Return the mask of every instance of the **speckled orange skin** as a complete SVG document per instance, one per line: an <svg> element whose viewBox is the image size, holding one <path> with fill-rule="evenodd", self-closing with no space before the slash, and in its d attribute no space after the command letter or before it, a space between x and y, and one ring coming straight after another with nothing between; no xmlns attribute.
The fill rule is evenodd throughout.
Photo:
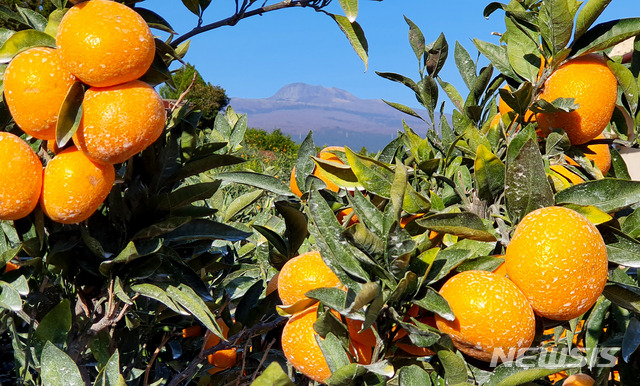
<svg viewBox="0 0 640 386"><path fill-rule="evenodd" d="M30 146L17 136L7 132L0 132L0 162L2 166L0 170L0 220L15 220L27 216L37 205L41 190L42 182L42 163Z"/></svg>
<svg viewBox="0 0 640 386"><path fill-rule="evenodd" d="M43 139L55 139L55 128L57 123L59 110L70 88L77 79L64 67L56 49L42 47L36 47L22 52L12 59L4 74L4 90L5 100L16 123L24 132L36 138Z"/></svg>
<svg viewBox="0 0 640 386"><path fill-rule="evenodd" d="M281 340L283 353L291 365L304 375L318 382L323 382L332 375L324 356L316 340L316 334L313 325L317 319L317 304L291 317L284 327Z"/></svg>
<svg viewBox="0 0 640 386"><path fill-rule="evenodd" d="M150 29L142 17L130 8L114 1L100 0L91 0L73 6L64 16L59 26L56 41L65 67L85 83L92 86L105 87L128 82L140 78L150 67L155 55L155 41Z"/></svg>
<svg viewBox="0 0 640 386"><path fill-rule="evenodd" d="M594 162L595 166L601 171L603 175L607 174L611 166L611 156L610 149L608 144L592 144L586 146L584 153L586 158ZM567 159L570 165L578 166L578 164L570 158L568 156ZM595 139L602 139L606 138L602 135L598 135Z"/></svg>
<svg viewBox="0 0 640 386"><path fill-rule="evenodd" d="M66 224L78 223L87 219L95 212L108 195L115 180L115 171L113 166L95 163L74 147L70 147L59 153L47 164L44 173L40 203L45 214L54 221Z"/></svg>
<svg viewBox="0 0 640 386"><path fill-rule="evenodd" d="M551 102L558 98L574 98L579 108L572 112L539 113L535 116L542 133L547 134L554 128L562 128L567 134L573 145L584 144L602 133L610 120L614 109L617 97L617 80L607 65L604 58L595 54L590 54L568 61L551 74L545 82L543 91L539 98Z"/></svg>
<svg viewBox="0 0 640 386"><path fill-rule="evenodd" d="M554 320L566 321L585 313L596 301L602 292L606 283L608 262L605 244L597 228L582 215L570 209L555 206L538 209L526 215L518 225L506 252L507 274L531 302L534 310L538 315Z"/></svg>
<svg viewBox="0 0 640 386"><path fill-rule="evenodd" d="M595 380L587 374L578 373L580 374L575 374L567 377L563 383L563 386L592 386L595 384Z"/></svg>
<svg viewBox="0 0 640 386"><path fill-rule="evenodd" d="M325 287L337 287L341 286L339 279L323 261L318 251L311 251L295 257L286 262L280 272L278 279L278 293L284 305L290 305L306 298L305 293L313 289Z"/></svg>
<svg viewBox="0 0 640 386"><path fill-rule="evenodd" d="M137 80L125 84L103 88L91 87L85 94L83 105L83 116L79 127L73 138L74 144L94 161L105 164L114 164L124 162L143 150L159 138L163 130L166 118L166 114L162 100L156 91L146 83Z"/></svg>
<svg viewBox="0 0 640 386"><path fill-rule="evenodd" d="M465 271L452 277L442 286L440 293L448 302L456 318L454 321L448 321L438 315L435 316L437 328L444 333L450 335L455 346L464 353L474 358L488 362L492 360L494 354L515 358L520 351L529 348L535 336L535 317L527 298L511 281L503 276L488 271Z"/></svg>

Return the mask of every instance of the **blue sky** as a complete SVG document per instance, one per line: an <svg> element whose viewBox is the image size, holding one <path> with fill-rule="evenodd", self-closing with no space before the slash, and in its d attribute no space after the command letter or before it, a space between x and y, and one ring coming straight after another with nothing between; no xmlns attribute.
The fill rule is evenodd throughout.
<svg viewBox="0 0 640 386"><path fill-rule="evenodd" d="M374 71L395 72L418 79L418 64L407 40L408 27L404 20L404 14L420 27L428 43L434 41L443 31L450 47L449 58L440 75L444 80L454 85L465 96L467 92L453 61L453 48L457 40L476 58L477 53L471 39L475 37L498 45L499 37L490 33L504 31L504 12L496 11L488 20L483 17L482 12L488 1L466 0L386 0L379 2L360 0L357 20L364 29L369 45L369 67L367 71L334 21L327 16L310 9L299 8L280 10L242 20L236 26L219 28L193 37L185 60L195 65L206 81L222 86L230 97L261 98L271 96L281 87L289 83L298 82L344 89L361 98L384 99L416 107L417 103L411 91L402 85L380 78ZM189 12L178 0L150 0L140 4L163 16L179 34L184 34L197 24L197 17ZM598 21L640 16L640 3L636 0L613 0ZM210 23L232 15L235 2L231 0L214 0L204 14L204 24ZM334 0L327 11L342 14L338 1ZM445 95L439 99L447 102L446 112L453 108Z"/></svg>

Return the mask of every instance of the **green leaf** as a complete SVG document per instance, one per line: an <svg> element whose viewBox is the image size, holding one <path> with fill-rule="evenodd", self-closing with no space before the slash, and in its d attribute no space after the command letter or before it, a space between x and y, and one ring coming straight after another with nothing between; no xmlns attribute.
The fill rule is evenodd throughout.
<svg viewBox="0 0 640 386"><path fill-rule="evenodd" d="M17 32L6 40L0 49L0 64L7 63L16 55L21 52L30 48L44 46L54 48L56 47L55 38L43 32L32 30L23 30Z"/></svg>
<svg viewBox="0 0 640 386"><path fill-rule="evenodd" d="M463 79L468 89L472 91L476 80L476 65L467 51L458 41L456 41L454 53L455 62L458 68L459 72Z"/></svg>
<svg viewBox="0 0 640 386"><path fill-rule="evenodd" d="M226 339L222 334L222 332L210 310L198 294L191 288L183 284L178 287L168 286L166 293L173 301L191 313L196 318L210 331L222 339Z"/></svg>
<svg viewBox="0 0 640 386"><path fill-rule="evenodd" d="M540 34L543 40L550 49L553 56L564 49L571 39L573 28L573 20L578 7L577 0L550 0L542 3L540 7L539 16L539 21L538 25L540 30Z"/></svg>
<svg viewBox="0 0 640 386"><path fill-rule="evenodd" d="M426 310L431 311L439 315L446 320L453 321L455 317L447 301L436 291L432 287L427 287L426 295L421 299L413 299L413 303Z"/></svg>
<svg viewBox="0 0 640 386"><path fill-rule="evenodd" d="M240 171L236 172L226 172L215 175L215 178L220 179L224 181L237 183L255 187L261 189L280 195L289 196L293 195L288 186L279 179L268 175L245 171Z"/></svg>
<svg viewBox="0 0 640 386"><path fill-rule="evenodd" d="M622 232L629 236L629 237L636 238L640 237L640 208L637 208L629 215L625 218L623 224L622 222L621 228Z"/></svg>
<svg viewBox="0 0 640 386"><path fill-rule="evenodd" d="M59 347L63 347L67 341L67 336L72 326L72 317L70 303L68 299L64 299L49 311L40 322L34 334L36 355L40 355L46 342L50 342Z"/></svg>
<svg viewBox="0 0 640 386"><path fill-rule="evenodd" d="M445 82L438 76L438 82L440 86L445 92L456 108L460 111L464 111L464 101L461 96L459 92L456 90L454 86L449 83ZM443 123L447 121L444 119ZM448 121L446 125L448 128Z"/></svg>
<svg viewBox="0 0 640 386"><path fill-rule="evenodd" d="M426 279L427 284L434 283L443 278L470 256L469 250L448 248L443 250L439 251L429 269Z"/></svg>
<svg viewBox="0 0 640 386"><path fill-rule="evenodd" d="M241 241L251 236L251 233L240 230L225 224L214 221L202 219L195 219L165 235L165 240L170 241L203 240L212 240L216 239L232 241Z"/></svg>
<svg viewBox="0 0 640 386"><path fill-rule="evenodd" d="M512 67L518 75L532 83L535 82L540 64L540 59L539 54L532 54L539 52L537 42L532 39L533 36L537 36L537 32L527 26L520 23L518 24L511 18L507 15L505 22L507 30L503 37L507 44L507 54Z"/></svg>
<svg viewBox="0 0 640 386"><path fill-rule="evenodd" d="M306 184L306 177L312 174L315 168L315 164L311 157L316 154L316 148L313 139L312 132L310 131L301 144L298 151L295 168L295 180L301 192L306 192L309 188Z"/></svg>
<svg viewBox="0 0 640 386"><path fill-rule="evenodd" d="M505 194L507 202L507 208L515 222L524 217L528 213L539 208L553 205L553 193L547 179L543 161L539 150L535 140L529 139L520 150L518 154L513 161L507 165L505 189Z"/></svg>
<svg viewBox="0 0 640 386"><path fill-rule="evenodd" d="M575 57L602 50L613 46L629 38L640 34L640 18L629 18L625 19L614 20L599 24L595 26L586 32L571 44L571 56Z"/></svg>
<svg viewBox="0 0 640 386"><path fill-rule="evenodd" d="M290 252L287 244L283 238L276 232L266 227L255 224L252 224L253 228L266 238L269 243L275 247L278 252L284 256L289 256Z"/></svg>
<svg viewBox="0 0 640 386"><path fill-rule="evenodd" d="M154 28L171 34L178 34L174 30L172 26L164 18L153 11L148 9L139 7L135 7L134 10L143 18L150 28Z"/></svg>
<svg viewBox="0 0 640 386"><path fill-rule="evenodd" d="M428 53L425 62L425 66L427 70L428 75L435 78L443 67L448 57L448 51L449 47L444 34L442 32L435 42L425 47L425 49Z"/></svg>
<svg viewBox="0 0 640 386"><path fill-rule="evenodd" d="M631 114L635 115L638 108L639 86L632 72L625 66L608 60L607 64L615 76L621 88L629 107Z"/></svg>
<svg viewBox="0 0 640 386"><path fill-rule="evenodd" d="M425 40L424 36L418 26L405 16L404 17L405 21L409 26L409 41L417 59L420 60L425 51Z"/></svg>
<svg viewBox="0 0 640 386"><path fill-rule="evenodd" d="M584 206L572 204L566 204L564 206L577 212L581 214L587 218L591 222L595 225L599 225L610 221L614 218L607 213L593 206Z"/></svg>
<svg viewBox="0 0 640 386"><path fill-rule="evenodd" d="M601 14L612 0L588 0L582 8L578 14L576 21L574 39L580 38L591 26Z"/></svg>
<svg viewBox="0 0 640 386"><path fill-rule="evenodd" d="M22 301L19 292L9 284L3 281L0 281L0 308L4 308L8 310L15 311L22 311Z"/></svg>
<svg viewBox="0 0 640 386"><path fill-rule="evenodd" d="M382 163L355 153L346 146L345 154L351 168L361 184L367 190L385 198L390 198L391 184L394 174L392 170L386 165Z"/></svg>
<svg viewBox="0 0 640 386"><path fill-rule="evenodd" d="M514 386L540 379L547 376L561 371L580 368L583 360L583 357L577 357L567 356L557 352L552 355L545 353L521 358L516 361L506 361L494 370L486 384L488 386Z"/></svg>
<svg viewBox="0 0 640 386"><path fill-rule="evenodd" d="M605 285L603 293L604 296L617 306L624 308L637 314L640 314L640 288L634 286L610 282Z"/></svg>
<svg viewBox="0 0 640 386"><path fill-rule="evenodd" d="M608 178L603 180L589 181L571 187L556 193L555 200L557 204L571 203L585 206L592 205L608 213L613 213L640 202L640 182Z"/></svg>
<svg viewBox="0 0 640 386"><path fill-rule="evenodd" d="M221 182L219 179L213 182L199 183L182 187L168 194L167 199L158 206L159 209L171 211L185 206L197 201L209 199L211 197L215 194L220 186Z"/></svg>
<svg viewBox="0 0 640 386"><path fill-rule="evenodd" d="M243 113L238 119L236 123L233 128L229 138L229 147L234 150L242 141L244 139L245 133L247 129L247 115Z"/></svg>
<svg viewBox="0 0 640 386"><path fill-rule="evenodd" d="M56 9L49 15L47 24L44 32L51 36L55 38L57 34L58 27L63 17L67 10L60 9Z"/></svg>
<svg viewBox="0 0 640 386"><path fill-rule="evenodd" d="M225 210L225 213L223 218L223 222L228 222L237 214L244 209L248 207L255 202L265 193L261 190L255 190L244 194L234 199Z"/></svg>
<svg viewBox="0 0 640 386"><path fill-rule="evenodd" d="M474 175L478 191L479 198L493 202L498 196L504 188L505 174L506 169L503 162L485 146L481 145L477 148L474 166Z"/></svg>
<svg viewBox="0 0 640 386"><path fill-rule="evenodd" d="M351 189L362 189L362 184L360 184L356 176L348 165L340 164L336 162L324 160L317 157L312 157L313 161L315 162L318 169L323 171L324 177L335 184L340 187Z"/></svg>
<svg viewBox="0 0 640 386"><path fill-rule="evenodd" d="M428 373L420 367L416 365L411 365L402 367L398 372L398 386L429 386L432 384Z"/></svg>
<svg viewBox="0 0 640 386"><path fill-rule="evenodd" d="M415 117L420 119L424 119L419 115L414 110L407 106L402 104L392 102L382 99L382 101L399 111L404 113Z"/></svg>
<svg viewBox="0 0 640 386"><path fill-rule="evenodd" d="M330 331L323 340L318 334L315 338L319 345L326 360L328 366L332 372L350 364L350 360L339 339Z"/></svg>
<svg viewBox="0 0 640 386"><path fill-rule="evenodd" d="M438 96L438 87L435 79L429 76L425 76L422 80L417 83L416 95L421 104L427 109L431 122L435 122L434 113L437 106Z"/></svg>
<svg viewBox="0 0 640 386"><path fill-rule="evenodd" d="M300 210L299 203L286 200L278 200L273 203L276 209L284 219L286 225L284 236L286 237L289 248L290 256L296 256L298 249L302 246L308 235L308 225L307 218Z"/></svg>
<svg viewBox="0 0 640 386"><path fill-rule="evenodd" d="M178 314L190 315L186 312L167 296L166 292L161 288L155 285L151 284L143 283L145 284L137 284L131 286L131 290L141 295L158 301L168 307L172 310Z"/></svg>
<svg viewBox="0 0 640 386"><path fill-rule="evenodd" d="M366 367L355 363L351 363L338 369L332 373L330 378L326 380L328 386L344 386L351 385L358 381L360 376L361 377L367 373Z"/></svg>
<svg viewBox="0 0 640 386"><path fill-rule="evenodd" d="M353 23L356 19L358 12L358 0L339 0L340 5L344 12L349 22Z"/></svg>
<svg viewBox="0 0 640 386"><path fill-rule="evenodd" d="M175 173L169 177L168 182L176 182L195 175L217 168L224 166L229 166L245 162L246 160L235 156L223 154L212 154L206 157L194 160L187 163ZM216 178L223 179L217 175Z"/></svg>
<svg viewBox="0 0 640 386"><path fill-rule="evenodd" d="M115 264L125 264L142 257L156 253L162 246L162 240L156 238L155 240L143 241L136 243L130 241L124 249L112 260L103 261L100 265L100 272L107 277Z"/></svg>
<svg viewBox="0 0 640 386"><path fill-rule="evenodd" d="M33 10L16 6L19 14L30 27L38 31L44 32L47 25L47 19L39 13Z"/></svg>
<svg viewBox="0 0 640 386"><path fill-rule="evenodd" d="M435 232L445 234L449 234L474 240L485 241L496 241L495 237L489 230L482 220L476 214L469 212L464 212L460 213L441 213L423 217L416 220L419 225Z"/></svg>
<svg viewBox="0 0 640 386"><path fill-rule="evenodd" d="M632 354L637 350L640 345L640 321L636 317L632 317L629 322L629 324L625 332L622 344L622 357L624 361L628 363Z"/></svg>
<svg viewBox="0 0 640 386"><path fill-rule="evenodd" d="M48 341L44 347L40 360L41 368L41 380L43 385L62 386L82 386L85 384L78 368L74 361L64 352Z"/></svg>
<svg viewBox="0 0 640 386"><path fill-rule="evenodd" d="M251 384L251 386L296 386L289 378L280 365L277 361L273 361Z"/></svg>
<svg viewBox="0 0 640 386"><path fill-rule="evenodd" d="M411 89L415 92L417 89L417 84L411 79L402 75L396 73L386 72L380 72L376 71L376 74L386 79L400 83L406 86Z"/></svg>
<svg viewBox="0 0 640 386"><path fill-rule="evenodd" d="M498 258L490 256L479 256L479 257L466 260L456 268L456 271L461 272L471 270L481 270L493 272L496 269L505 261L504 258Z"/></svg>
<svg viewBox="0 0 640 386"><path fill-rule="evenodd" d="M190 11L197 16L201 15L200 14L199 4L198 0L182 0L182 2L189 11Z"/></svg>
<svg viewBox="0 0 640 386"><path fill-rule="evenodd" d="M602 296L601 296L591 310L588 318L585 324L585 345L587 360L590 368L593 368L598 352L598 346L600 338L603 333L603 327L605 323L605 318L611 305L611 301Z"/></svg>
<svg viewBox="0 0 640 386"><path fill-rule="evenodd" d="M181 217L176 215L175 217L171 217L165 220L164 220L142 229L134 235L133 240L149 239L163 235L177 229L193 220L191 217Z"/></svg>
<svg viewBox="0 0 640 386"><path fill-rule="evenodd" d="M611 262L625 266L638 268L640 265L640 242L633 238L614 228L608 227L606 244L608 259Z"/></svg>
<svg viewBox="0 0 640 386"><path fill-rule="evenodd" d="M436 345L436 353L445 371L445 376L444 376L446 384L451 385L466 384L468 376L467 375L467 367L465 361L459 356L452 351L439 345Z"/></svg>
<svg viewBox="0 0 640 386"><path fill-rule="evenodd" d="M518 75L514 71L510 64L507 52L507 47L495 45L494 44L482 41L478 39L472 39L478 51L488 58L495 68L503 74L514 79L518 79Z"/></svg>
<svg viewBox="0 0 640 386"><path fill-rule="evenodd" d="M125 380L120 373L120 368L119 353L117 348L114 353L110 358L105 366L101 370L98 374L94 383L94 386L126 386Z"/></svg>
<svg viewBox="0 0 640 386"><path fill-rule="evenodd" d="M55 131L56 139L56 143L60 148L64 147L76 132L80 124L83 113L82 103L84 96L84 88L82 83L77 81L70 87L61 106L58 114L58 118Z"/></svg>
<svg viewBox="0 0 640 386"><path fill-rule="evenodd" d="M368 44L364 32L359 24L355 21L351 22L348 18L340 15L328 14L336 22L347 38L355 51L365 65L365 72L368 66Z"/></svg>
<svg viewBox="0 0 640 386"><path fill-rule="evenodd" d="M568 113L576 110L579 108L579 104L576 104L574 98L558 98L550 102L543 99L539 99L533 103L531 107L531 111L535 113L547 113L564 112Z"/></svg>

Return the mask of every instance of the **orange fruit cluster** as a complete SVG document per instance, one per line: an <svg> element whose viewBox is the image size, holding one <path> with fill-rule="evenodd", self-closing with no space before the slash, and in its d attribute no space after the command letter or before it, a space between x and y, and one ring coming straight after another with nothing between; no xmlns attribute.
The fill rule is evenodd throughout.
<svg viewBox="0 0 640 386"><path fill-rule="evenodd" d="M0 213L2 219L16 219L28 215L39 199L44 212L55 221L63 223L77 223L85 220L93 214L108 195L115 180L114 164L124 162L150 145L161 136L166 119L166 112L161 98L151 86L137 79L149 70L155 54L155 42L148 25L134 10L118 2L106 0L91 0L74 5L61 20L56 37L57 48L37 47L28 49L15 56L8 65L3 77L5 100L16 125L30 136L48 141L47 145L56 155L42 173L42 165L38 159L40 179L33 177L33 183L41 184L42 190L35 199L32 191L29 199L24 196L33 184L18 184L16 176L33 174L38 168L33 156L26 157L22 165L15 162L1 178L13 178L12 186L4 188L6 195L0 202L20 202L11 213ZM67 95L74 84L79 81L88 86L83 99L83 115L79 126L73 137L74 146L60 152L55 143L59 114ZM8 159L15 152L4 149L0 156Z"/></svg>
<svg viewBox="0 0 640 386"><path fill-rule="evenodd" d="M340 158L334 153L339 152L345 153L344 147L336 146L330 146L321 150L318 154L318 158L339 164L344 164ZM326 185L328 190L335 192L339 191L340 187L330 181L324 172L316 166L311 174L322 180ZM295 166L292 170L290 181L290 190L300 198L303 194L299 188L295 179Z"/></svg>

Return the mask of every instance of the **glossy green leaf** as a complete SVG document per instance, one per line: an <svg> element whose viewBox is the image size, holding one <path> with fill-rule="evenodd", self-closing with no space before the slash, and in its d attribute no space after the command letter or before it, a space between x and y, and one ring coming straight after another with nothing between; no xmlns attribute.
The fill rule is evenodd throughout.
<svg viewBox="0 0 640 386"><path fill-rule="evenodd" d="M266 238L270 244L274 246L279 253L285 256L289 256L289 250L288 246L283 238L276 232L266 227L255 224L254 223L253 228Z"/></svg>
<svg viewBox="0 0 640 386"><path fill-rule="evenodd" d="M402 75L396 73L386 72L380 72L376 71L376 74L386 79L400 83L415 91L417 90L417 84L411 79Z"/></svg>
<svg viewBox="0 0 640 386"><path fill-rule="evenodd" d="M199 295L189 287L183 284L178 287L168 286L166 293L176 304L178 304L190 313L202 323L210 331L219 337L225 339L220 328L216 322L214 316Z"/></svg>
<svg viewBox="0 0 640 386"><path fill-rule="evenodd" d="M70 303L68 299L64 299L54 307L43 317L34 334L35 342L36 355L40 355L41 352L46 342L50 342L59 347L63 347L67 341L67 337L72 325L72 317Z"/></svg>
<svg viewBox="0 0 640 386"><path fill-rule="evenodd" d="M208 199L216 193L221 184L220 179L213 182L200 183L184 186L168 194L166 200L159 205L159 209L171 211L195 202Z"/></svg>
<svg viewBox="0 0 640 386"><path fill-rule="evenodd" d="M125 264L142 257L150 255L157 252L162 246L162 240L156 239L154 240L136 242L130 241L127 245L114 259L103 261L100 265L100 271L103 275L108 276L110 271L112 270L115 264Z"/></svg>
<svg viewBox="0 0 640 386"><path fill-rule="evenodd" d="M471 270L481 270L493 272L496 269L504 262L504 258L498 258L490 256L479 256L479 257L467 260L461 264L456 268L456 271L461 272Z"/></svg>
<svg viewBox="0 0 640 386"><path fill-rule="evenodd" d="M332 372L350 364L351 362L340 341L334 334L329 332L323 340L320 336L316 336L316 339L326 360L328 366Z"/></svg>
<svg viewBox="0 0 640 386"><path fill-rule="evenodd" d="M535 113L541 113L570 112L574 111L579 108L579 104L576 104L574 98L558 98L552 101L547 101L543 99L540 99L533 103L531 107L531 111Z"/></svg>
<svg viewBox="0 0 640 386"><path fill-rule="evenodd" d="M540 34L543 40L551 51L553 56L564 49L569 42L571 38L573 30L573 22L575 14L578 8L577 0L550 0L542 3L539 12L539 21L538 25L540 30Z"/></svg>
<svg viewBox="0 0 640 386"><path fill-rule="evenodd" d="M456 108L460 111L464 111L464 101L461 96L459 92L456 90L454 86L449 83L445 82L438 77L437 79L440 86L445 92ZM448 127L448 122L447 125Z"/></svg>
<svg viewBox="0 0 640 386"><path fill-rule="evenodd" d="M468 378L467 373L467 366L464 360L449 349L436 345L436 353L444 369L444 377L447 384L451 385L466 384Z"/></svg>
<svg viewBox="0 0 640 386"><path fill-rule="evenodd" d="M398 372L398 386L431 386L431 380L428 373L420 367L416 365L411 365L402 367Z"/></svg>
<svg viewBox="0 0 640 386"><path fill-rule="evenodd" d="M399 111L417 118L422 119L424 119L422 117L411 108L405 105L397 103L387 101L387 100L382 99L382 101Z"/></svg>
<svg viewBox="0 0 640 386"><path fill-rule="evenodd" d="M505 22L507 30L503 37L506 41L507 45L507 53L511 66L519 76L533 83L537 76L540 65L540 59L539 54L537 42L531 38L538 34L529 27L522 24L523 23L516 24L516 22L507 16Z"/></svg>
<svg viewBox="0 0 640 386"><path fill-rule="evenodd" d="M473 90L473 86L475 82L476 78L476 65L467 51L458 41L456 41L454 53L455 62L459 72L463 79L466 85L469 90Z"/></svg>
<svg viewBox="0 0 640 386"><path fill-rule="evenodd" d="M474 240L485 241L496 241L495 237L479 217L473 213L467 212L460 213L443 213L426 216L416 220L419 225L423 227L442 234L449 234Z"/></svg>
<svg viewBox="0 0 640 386"><path fill-rule="evenodd" d="M603 333L603 327L605 324L605 319L612 302L603 296L601 296L591 310L588 318L585 323L584 327L586 332L584 339L587 359L590 368L593 368L595 359L598 354L598 347L600 338Z"/></svg>
<svg viewBox="0 0 640 386"><path fill-rule="evenodd" d="M339 0L340 5L344 12L349 22L353 23L356 19L358 12L358 0Z"/></svg>
<svg viewBox="0 0 640 386"><path fill-rule="evenodd" d="M94 386L125 386L126 383L123 377L120 373L120 364L119 353L117 349L115 351L108 361L106 365L102 368L98 374L94 383Z"/></svg>
<svg viewBox="0 0 640 386"><path fill-rule="evenodd" d="M351 385L358 381L359 378L367 373L367 369L363 366L356 363L351 363L338 369L332 373L330 378L326 380L328 386L344 386Z"/></svg>
<svg viewBox="0 0 640 386"><path fill-rule="evenodd" d="M151 238L160 236L175 230L190 222L192 220L191 217L181 217L176 214L176 215L142 229L134 235L133 240L151 239Z"/></svg>
<svg viewBox="0 0 640 386"><path fill-rule="evenodd" d="M264 191L260 190L254 190L235 198L229 205L226 209L223 218L223 222L228 222L237 214L241 211L248 207L255 202L264 195Z"/></svg>
<svg viewBox="0 0 640 386"><path fill-rule="evenodd" d="M211 240L218 239L232 241L238 241L243 240L251 236L251 233L243 231L223 223L202 219L195 219L165 235L165 240L172 241L201 240L206 239Z"/></svg>
<svg viewBox="0 0 640 386"><path fill-rule="evenodd" d="M610 61L606 63L615 76L627 102L632 115L636 114L638 107L638 98L640 95L639 84L631 71L625 66L621 64Z"/></svg>
<svg viewBox="0 0 640 386"><path fill-rule="evenodd" d="M28 25L32 28L38 31L44 32L47 25L47 19L39 13L33 10L26 8L16 6L17 11L26 23Z"/></svg>
<svg viewBox="0 0 640 386"><path fill-rule="evenodd" d="M439 315L446 320L453 321L455 317L447 301L436 291L432 287L427 287L426 293L424 297L420 299L413 299L413 303L417 305L422 308L435 313Z"/></svg>
<svg viewBox="0 0 640 386"><path fill-rule="evenodd" d="M633 286L620 283L616 283L608 282L604 288L603 295L614 304L620 307L624 308L637 314L640 314L640 288Z"/></svg>
<svg viewBox="0 0 640 386"><path fill-rule="evenodd" d="M571 45L571 56L575 57L602 50L613 46L629 38L640 34L640 18L628 18L608 21L597 25L587 31Z"/></svg>
<svg viewBox="0 0 640 386"><path fill-rule="evenodd" d="M47 385L84 386L85 384L78 368L74 361L64 352L50 342L46 342L40 359L41 369L41 378L42 384Z"/></svg>
<svg viewBox="0 0 640 386"><path fill-rule="evenodd" d="M621 228L622 232L629 236L629 237L636 238L640 237L640 209L635 209L631 214L626 217L622 223Z"/></svg>
<svg viewBox="0 0 640 386"><path fill-rule="evenodd" d="M243 113L238 119L233 128L229 137L229 147L232 149L236 149L239 144L241 143L244 138L247 127L247 115Z"/></svg>
<svg viewBox="0 0 640 386"><path fill-rule="evenodd" d="M393 171L387 166L370 158L362 156L354 152L346 146L345 154L353 172L365 189L385 198L390 198L391 181L394 175Z"/></svg>
<svg viewBox="0 0 640 386"><path fill-rule="evenodd" d="M379 236L382 236L383 215L374 204L370 201L359 191L355 191L353 196L347 194L347 198L350 204L358 214L362 214L359 218L366 226L367 228L371 230Z"/></svg>
<svg viewBox="0 0 640 386"><path fill-rule="evenodd" d="M2 308L13 311L22 311L22 301L19 292L8 283L0 280L0 308Z"/></svg>
<svg viewBox="0 0 640 386"><path fill-rule="evenodd" d="M439 251L430 267L425 281L430 284L434 283L443 278L464 261L471 256L470 255L469 251L461 249L450 249L449 248Z"/></svg>
<svg viewBox="0 0 640 386"><path fill-rule="evenodd" d="M630 267L640 267L640 242L633 238L614 228L607 228L606 236L607 236L606 244L608 259L611 262Z"/></svg>
<svg viewBox="0 0 640 386"><path fill-rule="evenodd" d="M16 55L21 52L30 48L42 46L54 48L56 47L55 42L55 38L43 32L32 30L23 30L17 32L9 37L0 48L0 64L7 63Z"/></svg>
<svg viewBox="0 0 640 386"><path fill-rule="evenodd" d="M312 157L312 158L316 164L316 167L323 171L324 177L335 184L340 187L351 189L362 189L362 185L357 178L350 166L337 163L337 162L328 161L317 157Z"/></svg>
<svg viewBox="0 0 640 386"><path fill-rule="evenodd" d="M500 46L477 39L473 39L474 44L478 50L480 52L486 57L488 58L495 68L503 74L517 80L518 76L514 71L510 64L507 52L507 48L504 46Z"/></svg>
<svg viewBox="0 0 640 386"><path fill-rule="evenodd" d="M277 361L273 361L251 384L251 386L296 386L289 378L280 365Z"/></svg>
<svg viewBox="0 0 640 386"><path fill-rule="evenodd" d="M424 78L417 83L416 95L421 104L426 108L432 123L435 121L434 113L437 106L438 98L438 87L437 83L435 79L429 76L425 76Z"/></svg>
<svg viewBox="0 0 640 386"><path fill-rule="evenodd" d="M543 161L539 150L536 141L529 139L520 150L518 154L512 162L507 164L507 168L505 186L505 194L507 202L507 209L514 219L521 219L528 213L539 208L553 205L553 193L547 179Z"/></svg>
<svg viewBox="0 0 640 386"><path fill-rule="evenodd" d="M561 191L556 194L555 199L555 203L560 204L571 203L585 206L592 205L608 213L612 213L640 202L640 182L606 178L601 180L588 181Z"/></svg>
<svg viewBox="0 0 640 386"><path fill-rule="evenodd" d="M186 312L167 296L166 292L161 288L157 286L152 284L146 283L142 284L131 285L131 290L143 296L151 298L156 300L168 307L172 310L178 314L187 315L189 314Z"/></svg>
<svg viewBox="0 0 640 386"><path fill-rule="evenodd" d="M575 39L581 37L591 26L601 14L612 0L587 0L582 8L578 14L576 21L575 32Z"/></svg>
<svg viewBox="0 0 640 386"><path fill-rule="evenodd" d="M292 194L289 188L281 180L269 175L245 171L240 171L236 172L226 172L214 175L216 179L220 179L224 181L237 183L255 187L261 189L280 195L291 196Z"/></svg>
<svg viewBox="0 0 640 386"><path fill-rule="evenodd" d="M340 15L328 14L336 22L347 38L355 51L365 65L365 72L368 66L368 44L364 32L361 27L357 22L350 22L348 18Z"/></svg>
<svg viewBox="0 0 640 386"><path fill-rule="evenodd" d="M67 10L60 9L56 9L49 15L47 24L44 32L51 36L55 38L57 34L58 27L63 17Z"/></svg>
<svg viewBox="0 0 640 386"><path fill-rule="evenodd" d="M612 216L594 206L584 206L572 204L566 204L564 206L577 212L581 214L586 217L589 221L595 225L599 225L610 221L614 218Z"/></svg>
<svg viewBox="0 0 640 386"><path fill-rule="evenodd" d="M141 16L149 26L151 28L157 29L171 34L177 34L167 20L155 12L148 9L139 7L135 7L134 10Z"/></svg>
<svg viewBox="0 0 640 386"><path fill-rule="evenodd" d="M486 147L481 145L477 148L474 166L474 175L478 192L478 197L491 202L495 200L504 188L505 174L506 169L504 163Z"/></svg>

